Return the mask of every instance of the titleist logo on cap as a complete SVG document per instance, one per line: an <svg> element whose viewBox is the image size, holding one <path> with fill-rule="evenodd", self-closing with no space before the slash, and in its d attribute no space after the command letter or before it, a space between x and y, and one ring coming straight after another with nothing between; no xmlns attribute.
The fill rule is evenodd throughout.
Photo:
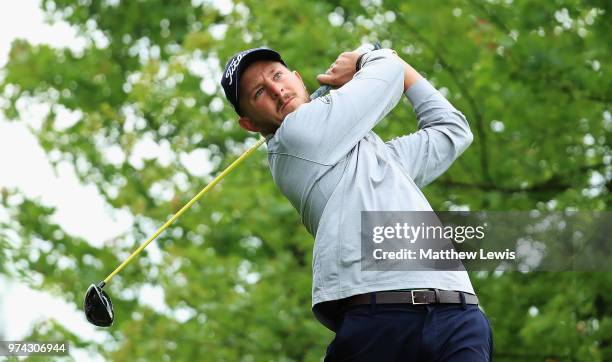
<svg viewBox="0 0 612 362"><path fill-rule="evenodd" d="M244 53L241 53L234 59L232 61L228 66L227 73L226 71L225 77L229 78L229 82L228 86L232 84L234 75L237 68L240 62L244 55Z"/></svg>

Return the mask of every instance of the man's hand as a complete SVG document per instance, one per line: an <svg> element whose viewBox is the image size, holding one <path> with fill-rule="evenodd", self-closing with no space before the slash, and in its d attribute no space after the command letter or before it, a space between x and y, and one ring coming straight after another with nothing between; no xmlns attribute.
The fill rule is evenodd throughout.
<svg viewBox="0 0 612 362"><path fill-rule="evenodd" d="M359 47L357 50L342 53L326 72L325 74L319 74L317 77L317 81L322 85L329 85L335 88L341 87L346 83L351 80L356 72L356 61L363 52ZM393 51L395 57L403 63L404 67L404 92L420 79L423 78L416 70L397 55L397 52Z"/></svg>
<svg viewBox="0 0 612 362"><path fill-rule="evenodd" d="M329 85L336 88L343 86L346 83L351 80L356 72L356 62L360 55L359 51L343 52L324 74L317 75L317 81L322 85Z"/></svg>

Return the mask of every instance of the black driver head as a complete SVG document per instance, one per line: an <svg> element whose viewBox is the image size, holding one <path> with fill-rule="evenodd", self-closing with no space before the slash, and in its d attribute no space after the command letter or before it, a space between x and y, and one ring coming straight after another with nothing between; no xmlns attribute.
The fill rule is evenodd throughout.
<svg viewBox="0 0 612 362"><path fill-rule="evenodd" d="M102 289L105 283L101 281L98 285L92 284L87 290L84 302L84 311L88 321L96 326L105 327L111 326L114 320L114 315L113 306L109 296Z"/></svg>

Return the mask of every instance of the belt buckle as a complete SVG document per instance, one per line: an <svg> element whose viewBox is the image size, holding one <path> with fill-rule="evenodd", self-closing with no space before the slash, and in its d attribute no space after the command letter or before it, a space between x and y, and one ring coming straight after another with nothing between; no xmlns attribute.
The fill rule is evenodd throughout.
<svg viewBox="0 0 612 362"><path fill-rule="evenodd" d="M415 296L414 292L431 291L428 289L416 289L414 290L410 290L412 303L414 305L419 305L430 304L430 303L426 301L424 302L416 302L415 300Z"/></svg>

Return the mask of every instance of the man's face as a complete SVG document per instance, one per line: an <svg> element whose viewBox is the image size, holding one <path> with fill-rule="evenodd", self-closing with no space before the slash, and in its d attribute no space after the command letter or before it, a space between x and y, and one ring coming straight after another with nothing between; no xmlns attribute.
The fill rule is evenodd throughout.
<svg viewBox="0 0 612 362"><path fill-rule="evenodd" d="M243 128L265 134L273 133L280 125L286 116L295 110L301 105L309 101L309 96L300 75L296 71L291 71L279 62L271 61L259 61L252 64L242 73L240 83L240 108L244 116L239 123Z"/></svg>

